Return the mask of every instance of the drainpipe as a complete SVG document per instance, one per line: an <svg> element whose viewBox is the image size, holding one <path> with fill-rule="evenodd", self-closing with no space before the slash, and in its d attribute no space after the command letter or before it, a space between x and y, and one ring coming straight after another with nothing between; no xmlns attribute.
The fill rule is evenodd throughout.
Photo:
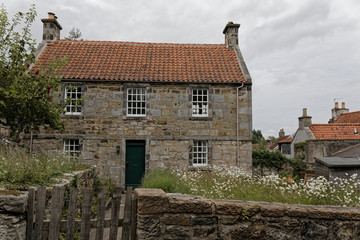
<svg viewBox="0 0 360 240"><path fill-rule="evenodd" d="M239 91L244 85L242 82L241 85L236 89L237 94L236 101L236 147L237 145L236 154L236 162L238 167L240 167L239 149L239 115L238 117L239 111Z"/></svg>

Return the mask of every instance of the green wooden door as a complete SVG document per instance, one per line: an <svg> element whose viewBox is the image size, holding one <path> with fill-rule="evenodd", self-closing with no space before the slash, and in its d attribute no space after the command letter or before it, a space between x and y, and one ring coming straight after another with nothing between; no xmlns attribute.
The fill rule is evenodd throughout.
<svg viewBox="0 0 360 240"><path fill-rule="evenodd" d="M142 177L144 176L145 170L145 141L141 140L130 140L126 141L126 164L125 181L125 185L127 186L131 186L135 187L140 186Z"/></svg>

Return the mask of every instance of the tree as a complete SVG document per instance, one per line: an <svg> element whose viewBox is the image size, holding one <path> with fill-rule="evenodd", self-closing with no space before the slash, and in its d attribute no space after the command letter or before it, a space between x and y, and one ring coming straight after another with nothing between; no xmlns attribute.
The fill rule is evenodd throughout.
<svg viewBox="0 0 360 240"><path fill-rule="evenodd" d="M61 77L57 73L66 65L66 59L54 60L45 66L40 66L37 62L35 65L35 57L33 53L35 50L35 41L31 38L30 27L36 17L35 5L31 5L29 11L25 13L17 12L11 21L8 18L8 14L3 4L0 7L0 120L2 124L10 126L10 130L13 137L23 132L31 133L43 126L59 130L63 129L63 123L60 115L64 109L63 104L58 100L53 100L53 93L57 92L60 85Z"/></svg>
<svg viewBox="0 0 360 240"><path fill-rule="evenodd" d="M82 35L81 31L80 30L80 29L73 27L71 31L69 32L69 36L67 37L65 37L65 39L76 40L83 40L81 39L80 39Z"/></svg>

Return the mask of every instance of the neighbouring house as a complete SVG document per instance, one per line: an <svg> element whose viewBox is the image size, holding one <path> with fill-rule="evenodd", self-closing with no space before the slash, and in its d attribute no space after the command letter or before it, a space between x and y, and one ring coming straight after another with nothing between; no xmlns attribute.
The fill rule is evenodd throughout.
<svg viewBox="0 0 360 240"><path fill-rule="evenodd" d="M285 135L285 133L284 129L280 129L279 134L279 136L274 143L271 143L268 147L269 150L272 151L280 151L284 156L289 157L291 156L291 143L293 139L292 135Z"/></svg>
<svg viewBox="0 0 360 240"><path fill-rule="evenodd" d="M37 51L38 63L45 65L53 58L69 58L63 74L61 96L68 101L63 118L66 119L64 133L45 129L34 135L34 148L46 150L61 150L68 153L81 156L85 163L96 165L102 176L110 177L123 186L137 186L144 174L154 169L167 167L191 169L202 168L208 169L212 166L238 166L249 170L252 165L252 81L238 45L238 29L240 25L230 22L224 27L225 44L185 44L66 40L59 39L61 27L53 13L49 13L49 17L42 20L44 26L43 40ZM74 99L82 97L82 103L78 105ZM29 140L29 136L24 136L25 143Z"/></svg>
<svg viewBox="0 0 360 240"><path fill-rule="evenodd" d="M333 123L327 124L312 124L311 117L307 115L307 109L305 108L301 117L299 117L299 127L296 132L292 143L291 144L291 156L294 157L297 150L295 149L296 143L305 142L304 146L305 160L308 168L308 172L313 172L314 169L315 157L324 157L339 156L337 157L345 156L345 152L354 156L358 151L360 140L359 130L360 128L360 123L347 123L337 122L338 118L340 118L342 114L337 115L337 117L333 118ZM343 153L343 156L338 154ZM343 110L345 105L343 104ZM343 114L349 114L348 112Z"/></svg>

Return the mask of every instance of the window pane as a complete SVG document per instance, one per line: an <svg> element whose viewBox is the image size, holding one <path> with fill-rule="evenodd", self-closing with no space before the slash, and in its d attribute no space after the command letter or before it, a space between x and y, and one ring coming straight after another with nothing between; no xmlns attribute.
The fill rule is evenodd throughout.
<svg viewBox="0 0 360 240"><path fill-rule="evenodd" d="M130 88L126 91L128 91L128 102L127 107L128 108L127 115L132 116L145 116L146 100L146 89L144 88ZM129 93L133 93L131 96Z"/></svg>

